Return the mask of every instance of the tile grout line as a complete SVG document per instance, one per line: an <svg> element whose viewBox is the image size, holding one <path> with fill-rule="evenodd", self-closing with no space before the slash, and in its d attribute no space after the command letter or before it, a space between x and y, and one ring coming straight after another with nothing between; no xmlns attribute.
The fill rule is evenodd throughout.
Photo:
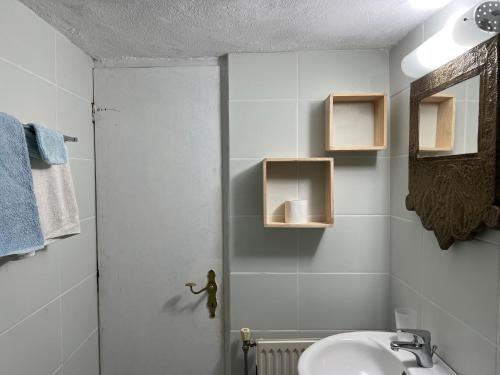
<svg viewBox="0 0 500 375"><path fill-rule="evenodd" d="M298 53L295 53L296 63L296 95L295 102L296 106L295 111L296 109L296 155L297 159L299 156L299 57Z"/></svg>
<svg viewBox="0 0 500 375"><path fill-rule="evenodd" d="M397 155L398 156L385 155L381 155L373 156L356 154L358 155L349 155L334 152L325 157L333 158L338 159L368 159L372 160L381 159L387 159L389 160L396 157L404 156L408 156L407 154ZM233 157L229 158L229 161L249 161L262 162L266 158L285 158L290 157L290 155L286 156L272 156L266 155L268 156L254 157ZM318 156L297 156L297 158L305 158L316 157Z"/></svg>
<svg viewBox="0 0 500 375"><path fill-rule="evenodd" d="M323 276L383 276L391 276L390 272L272 272L250 271L233 271L229 273L234 276L242 275L246 275L250 276L252 275L256 276L265 275L277 275L275 276L284 275L309 275L316 276L314 275Z"/></svg>
<svg viewBox="0 0 500 375"><path fill-rule="evenodd" d="M83 347L98 330L98 327L95 327L91 332L79 345L73 352L69 354L67 358L63 360L62 366L64 367L64 364L69 362L74 355Z"/></svg>
<svg viewBox="0 0 500 375"><path fill-rule="evenodd" d="M63 299L59 298L59 325L60 347L60 364L62 365L64 357L64 349L63 326L63 312L62 300ZM62 255L60 250L57 254L58 264L58 275L59 297L62 293ZM57 78L58 74L57 65L57 36L55 31L53 31L54 43L54 77L57 88ZM59 130L59 93L56 89L55 101L56 109L55 113L56 125L56 129Z"/></svg>
<svg viewBox="0 0 500 375"><path fill-rule="evenodd" d="M301 251L300 253L301 243L301 234L300 230L297 234L296 267L296 296L297 300L296 303L297 307L296 314L297 314L296 319L296 326L298 331L300 328L300 257Z"/></svg>
<svg viewBox="0 0 500 375"><path fill-rule="evenodd" d="M55 375L59 373L63 368L62 362L54 371L54 372L51 373L51 375Z"/></svg>
<svg viewBox="0 0 500 375"><path fill-rule="evenodd" d="M423 300L432 305L440 311L453 319L465 327L473 332L477 335L482 339L494 347L498 349L498 346L485 336L474 328L469 325L465 322L454 315L450 313L440 306L422 294L418 292L412 287L404 281L398 277L394 275L389 275L394 279L399 282L408 289L409 289L419 296ZM423 318L422 320L423 323ZM423 313L422 316L423 317Z"/></svg>
<svg viewBox="0 0 500 375"><path fill-rule="evenodd" d="M41 80L46 83L54 87L72 95L81 100L85 101L86 103L90 103L89 99L87 99L73 92L72 91L60 86L56 83L51 81L51 80L44 77L20 65L2 57L0 57L0 61L1 61L14 67ZM56 76L54 79L57 80Z"/></svg>
<svg viewBox="0 0 500 375"><path fill-rule="evenodd" d="M297 330L291 329L288 330L286 329L282 330L251 330L254 332L295 332L299 331L304 332L310 331L319 332L339 332L354 331L352 330L347 330L349 329L344 330L340 329L330 329L332 330L324 329L301 329ZM231 329L230 332L233 333L237 333L241 332L239 330Z"/></svg>
<svg viewBox="0 0 500 375"><path fill-rule="evenodd" d="M389 218L392 216L389 214L334 214L335 219L336 218ZM262 218L262 214L254 214L252 215L229 215L229 219ZM324 215L320 215L319 214L315 215L311 215L311 217L324 217ZM283 217L283 215L273 215L271 216L278 217ZM407 219L401 218L403 220L408 221L412 221Z"/></svg>
<svg viewBox="0 0 500 375"><path fill-rule="evenodd" d="M59 341L60 339L59 362L62 367L64 356L64 349L63 326L63 313L62 298L60 298L63 289L62 282L62 255L59 250L57 254L58 264L58 288L59 296L58 301L59 307ZM57 56L57 52L58 48L57 37L55 30L51 33L53 33L54 43L54 81L56 89L55 96L55 126L58 131L59 129L59 93L57 89L58 87L58 79Z"/></svg>
<svg viewBox="0 0 500 375"><path fill-rule="evenodd" d="M390 99L392 99L394 97L399 95L405 91L410 89L410 86L405 86L405 87L396 92L389 95Z"/></svg>
<svg viewBox="0 0 500 375"><path fill-rule="evenodd" d="M63 297L64 296L69 293L73 290L92 278L97 275L97 272L93 272L93 273L85 277L79 282L74 285L59 295L55 297L23 318L12 325L8 328L0 332L0 337L14 329L38 313L42 310Z"/></svg>
<svg viewBox="0 0 500 375"><path fill-rule="evenodd" d="M93 159L86 158L70 157L70 162L71 160L82 161L88 161L95 162L95 160Z"/></svg>

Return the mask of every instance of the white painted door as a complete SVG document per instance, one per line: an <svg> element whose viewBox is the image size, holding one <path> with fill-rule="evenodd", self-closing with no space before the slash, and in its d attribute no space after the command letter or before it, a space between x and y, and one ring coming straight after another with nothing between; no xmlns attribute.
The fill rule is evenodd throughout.
<svg viewBox="0 0 500 375"><path fill-rule="evenodd" d="M97 203L98 215L100 326L102 375L223 375L222 262L220 80L218 66L202 67L136 68L104 68L95 70ZM206 294L192 295L184 285L188 281L197 282L199 287L205 286L208 269L215 269L219 288L216 318L209 318Z"/></svg>

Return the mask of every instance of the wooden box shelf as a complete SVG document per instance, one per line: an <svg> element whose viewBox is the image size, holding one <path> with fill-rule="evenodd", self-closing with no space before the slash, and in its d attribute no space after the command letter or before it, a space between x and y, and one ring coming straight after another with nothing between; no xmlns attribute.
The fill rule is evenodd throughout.
<svg viewBox="0 0 500 375"><path fill-rule="evenodd" d="M331 94L325 101L325 147L326 151L373 151L382 150L387 147L387 98L385 94L381 93L353 93L351 94Z"/></svg>
<svg viewBox="0 0 500 375"><path fill-rule="evenodd" d="M268 158L263 160L263 215L265 227L288 228L325 228L333 225L333 158ZM285 200L308 199L308 222L303 224L291 224L285 222L284 207Z"/></svg>
<svg viewBox="0 0 500 375"><path fill-rule="evenodd" d="M453 151L454 145L455 119L456 98L452 95L446 94L436 94L421 100L419 108L419 151L428 152Z"/></svg>

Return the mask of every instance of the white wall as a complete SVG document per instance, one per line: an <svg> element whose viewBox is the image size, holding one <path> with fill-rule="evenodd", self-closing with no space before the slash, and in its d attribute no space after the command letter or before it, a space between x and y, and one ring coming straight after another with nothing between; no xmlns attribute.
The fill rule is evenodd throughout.
<svg viewBox="0 0 500 375"><path fill-rule="evenodd" d="M490 375L495 373L500 374L500 368L497 364L499 315L498 311L499 293L500 232L488 231L481 234L473 241L456 243L447 251L440 250L433 233L425 230L415 214L406 210L404 204L407 193L410 79L404 76L400 68L401 59L442 27L448 16L463 6L465 10L473 6L476 1L460 0L452 3L415 29L390 51L391 99L391 240L391 307L411 307L418 311L420 325L432 332L434 343L438 345L438 354L460 374Z"/></svg>
<svg viewBox="0 0 500 375"><path fill-rule="evenodd" d="M253 54L230 54L228 61L229 91L229 222L228 265L230 273L230 314L232 375L240 375L243 370L238 330L243 326L253 329L256 337L320 337L344 330L383 329L388 328L389 273L389 152L328 154L335 157L335 225L325 230L264 228L262 217L262 158L269 157L324 156L324 100L332 92L389 92L388 52L381 50Z"/></svg>
<svg viewBox="0 0 500 375"><path fill-rule="evenodd" d="M1 0L0 5L0 111L7 112L24 122L37 122L79 138L78 144L68 143L81 221L82 234L56 243L37 253L34 257L0 264L0 373L16 375L61 375L97 375L99 371L98 355L96 263L96 250L93 128L91 120L92 82L92 60L17 0Z"/></svg>

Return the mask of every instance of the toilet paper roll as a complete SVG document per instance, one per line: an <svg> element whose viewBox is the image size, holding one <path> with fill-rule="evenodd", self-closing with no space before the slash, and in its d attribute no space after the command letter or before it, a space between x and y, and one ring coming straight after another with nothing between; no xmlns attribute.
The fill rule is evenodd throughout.
<svg viewBox="0 0 500 375"><path fill-rule="evenodd" d="M308 202L307 200L290 200L285 202L285 222L292 224L302 224L307 223L308 219L308 210L307 206Z"/></svg>

